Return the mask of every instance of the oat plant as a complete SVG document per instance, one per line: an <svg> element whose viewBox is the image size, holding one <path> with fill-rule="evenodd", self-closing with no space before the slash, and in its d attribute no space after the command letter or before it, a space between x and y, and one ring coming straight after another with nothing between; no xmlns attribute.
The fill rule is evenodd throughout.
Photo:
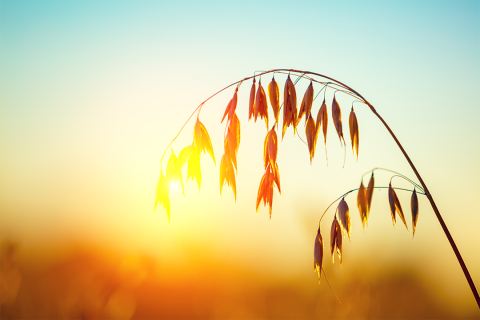
<svg viewBox="0 0 480 320"><path fill-rule="evenodd" d="M160 160L160 176L157 184L154 211L157 205L163 204L170 222L170 202L169 193L172 182L178 182L184 191L182 168L187 165L186 182L196 180L200 190L202 179L200 161L202 153L208 153L216 165L213 147L207 130L200 120L200 113L206 102L221 92L235 86L233 94L219 122L225 123L223 154L220 163L220 195L225 184L231 187L236 200L237 155L239 150L241 129L240 121L237 115L238 93L241 85L252 80L248 105L248 121L265 122L267 132L264 142L263 160L264 164L264 173L260 180L256 202L257 213L261 202L268 207L270 219L272 214L274 188L281 194L280 171L277 161L278 144L291 126L294 136L298 129L305 130L306 142L302 140L308 147L310 162L314 159L318 138L322 132L326 153L327 130L329 119L325 94L326 90L334 90L331 106L331 118L341 144L346 149L342 119L342 110L336 98L338 94L349 95L352 99L348 123L352 150L358 160L359 148L359 127L354 108L354 103L364 103L384 125L405 157L419 182L417 183L404 175L387 169L375 168L362 176L359 188L351 190L342 195L327 208L320 218L314 245L314 269L321 278L323 260L324 242L320 228L320 223L328 209L338 201L330 231L330 252L334 261L335 253L342 263L342 243L345 236L351 237L351 219L346 197L357 191L357 203L363 228L368 222L374 190L380 188L388 188L388 198L393 225L395 226L397 213L408 231L404 210L395 191L411 192L412 237L415 233L419 214L418 195L427 197L462 269L477 303L480 309L480 297L459 251L425 183L408 155L393 132L371 103L355 90L341 82L330 77L313 72L290 69L275 69L260 72L229 85L209 97L196 108L167 147ZM197 118L193 128L193 142L181 150L177 156L171 146L195 114ZM392 175L388 186L375 186L375 170L387 171ZM296 83L301 80L310 81L299 106L296 91ZM287 76L283 92L283 99L281 99L279 86L274 77L279 74ZM412 185L412 189L393 187L394 178L406 180ZM312 111L313 102L320 96L323 100L316 115ZM272 76L266 92L261 81L268 73ZM170 153L164 172L162 162L169 149ZM364 176L371 174L367 188L363 183ZM246 103L241 103L242 108L247 108ZM269 103L273 113L269 112ZM299 124L304 116L304 123Z"/></svg>

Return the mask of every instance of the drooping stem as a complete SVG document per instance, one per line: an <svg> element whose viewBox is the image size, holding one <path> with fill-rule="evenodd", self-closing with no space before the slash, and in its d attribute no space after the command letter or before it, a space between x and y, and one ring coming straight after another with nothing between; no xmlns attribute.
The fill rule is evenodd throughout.
<svg viewBox="0 0 480 320"><path fill-rule="evenodd" d="M480 309L480 297L477 291L469 272L457 247L442 217L428 189L413 163L393 132L381 116L377 113L375 109L368 101L364 100L366 104L370 107L372 111L379 119L384 125L391 135L407 160L419 181L422 186L426 196L430 202L430 203L443 230L455 254L460 265L469 284L478 306Z"/></svg>
<svg viewBox="0 0 480 320"><path fill-rule="evenodd" d="M389 169L378 167L376 167L369 171L368 171L362 175L361 179L363 180L364 176L368 174L372 173L376 170L381 170L393 173L401 177L406 180L419 189L423 194L423 188L412 180L398 172Z"/></svg>
<svg viewBox="0 0 480 320"><path fill-rule="evenodd" d="M203 106L203 104L214 96L228 88L234 85L249 79L273 72L282 73L299 73L301 78L305 78L324 85L330 88L330 84L340 87L341 89L335 88L339 91L349 95L365 103L384 125L402 152L415 174L423 189L448 240L463 271L469 285L479 308L480 308L480 298L469 272L457 247L428 189L413 163L393 132L382 117L377 112L373 106L360 94L356 91L343 83L330 77L320 74L314 72L291 69L275 69L262 72L258 75L247 77L224 88L211 96L199 105L189 119L192 117L195 112ZM305 75L311 75L324 78L331 81L325 82L317 81ZM183 129L186 123L184 125L175 138L170 142L169 147L173 142ZM163 158L168 147L167 148L162 156Z"/></svg>

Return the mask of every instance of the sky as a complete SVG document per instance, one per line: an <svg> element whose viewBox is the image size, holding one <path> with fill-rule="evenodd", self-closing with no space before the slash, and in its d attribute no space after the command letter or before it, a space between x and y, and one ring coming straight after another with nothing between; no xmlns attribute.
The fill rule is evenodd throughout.
<svg viewBox="0 0 480 320"><path fill-rule="evenodd" d="M394 131L426 183L478 287L480 282L479 219L477 204L480 155L480 106L476 93L480 87L480 1L300 1L225 1L0 1L0 141L2 148L0 164L0 236L18 242L26 255L41 252L42 257L68 248L68 243L85 243L123 253L142 252L154 257L171 275L195 274L196 265L219 268L234 265L244 272L275 281L279 279L307 279L314 285L319 285L311 268L313 246L319 218L331 202L344 193L359 186L361 176L377 166L397 171L418 182L411 168L380 121L363 104L354 104L360 131L359 159L352 155L348 127L345 131L346 151L339 144L331 120L327 138L328 166L321 143L310 166L307 146L289 131L279 146L278 163L281 175L282 195L274 191L272 219L263 205L255 212L257 190L263 171L263 141L267 132L263 123L248 122L248 101L251 79L240 86L237 111L242 127L238 162L236 202L229 187L219 194L219 165L222 154L224 125L219 122L234 91L232 86L204 104L199 118L210 133L217 165L206 155L202 155L202 183L200 192L195 182L187 182L184 196L178 187L171 190L171 222L162 206L153 211L156 184L161 167L165 171L169 153L160 165L162 154L195 108L215 92L258 71L281 68L303 70L323 74L347 84L365 97ZM352 242L345 242L343 266L331 265L328 251L330 226L335 210L328 211L320 227L326 243L325 260L338 295L343 290L334 280L358 269L378 274L393 266L415 270L443 304L458 314L478 311L464 276L426 198L420 196L420 214L414 239L411 234L410 193L399 193L409 227L408 233L399 222L393 229L385 190L375 192L368 228L363 233L356 205L356 192L346 198L352 217ZM191 143L195 116L172 145L175 154ZM352 99L337 93L345 128ZM377 185L388 186L391 174L376 171ZM297 85L297 96L300 100L309 82L302 80ZM282 95L285 75L275 75ZM330 115L333 90L325 92ZM400 179L392 180L400 187L412 188ZM313 103L315 115L321 104L320 98ZM263 83L265 89L272 76L266 75Z"/></svg>

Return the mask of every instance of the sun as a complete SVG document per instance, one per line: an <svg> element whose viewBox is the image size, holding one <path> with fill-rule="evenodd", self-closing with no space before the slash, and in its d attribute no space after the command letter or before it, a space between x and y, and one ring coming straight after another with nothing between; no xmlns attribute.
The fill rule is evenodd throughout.
<svg viewBox="0 0 480 320"><path fill-rule="evenodd" d="M171 191L178 189L179 185L179 182L177 181L172 181L170 185L170 190L173 190Z"/></svg>

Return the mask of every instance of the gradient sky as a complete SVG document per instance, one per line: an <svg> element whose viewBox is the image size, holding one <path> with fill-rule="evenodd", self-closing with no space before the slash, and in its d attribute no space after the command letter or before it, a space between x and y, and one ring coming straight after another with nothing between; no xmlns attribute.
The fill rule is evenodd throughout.
<svg viewBox="0 0 480 320"><path fill-rule="evenodd" d="M392 128L414 162L432 194L476 282L480 286L479 217L478 210L480 147L480 103L476 94L480 87L480 1L382 1L302 2L116 1L0 1L0 231L3 237L15 239L28 248L60 247L67 241L83 241L124 251L143 251L157 257L166 267L191 272L193 254L211 262L232 261L245 269L272 277L307 277L317 285L311 266L313 243L319 217L326 207L341 194L358 186L361 175L376 166L392 169L417 180L387 131L366 107L354 104L360 127L360 160L352 156L347 137L347 161L343 169L343 154L330 121L327 145L329 160L327 168L322 147L310 166L307 147L289 132L278 150L283 195L274 192L272 220L263 206L255 214L255 198L263 171L262 150L266 131L263 123L247 122L250 80L240 88L237 112L242 125L242 138L238 157L237 202L228 186L219 197L218 176L224 126L219 122L234 89L221 93L204 106L200 117L212 139L217 165L208 157L202 156L203 181L200 194L195 183L186 184L186 199L179 190L171 190L171 224L162 207L153 212L154 194L162 153L193 110L204 100L222 88L259 70L290 68L322 73L349 85L369 100ZM368 230L363 234L353 194L347 197L353 220L352 242L345 245L343 273L349 273L349 261L364 261L368 269L379 270L396 263L417 269L447 303L471 310L476 305L453 253L426 199L420 199L420 216L414 241L400 223L393 230L385 191L376 192ZM192 142L192 120L172 146L176 153ZM337 95L346 122L352 99ZM326 238L334 211L329 211L321 225ZM378 172L378 185L388 185L390 175ZM409 193L399 195L404 207L409 209ZM302 80L298 86L299 100L308 84ZM327 104L330 109L332 93L327 91ZM286 79L278 75L281 89ZM406 217L411 231L410 213ZM312 108L317 112L320 100Z"/></svg>

